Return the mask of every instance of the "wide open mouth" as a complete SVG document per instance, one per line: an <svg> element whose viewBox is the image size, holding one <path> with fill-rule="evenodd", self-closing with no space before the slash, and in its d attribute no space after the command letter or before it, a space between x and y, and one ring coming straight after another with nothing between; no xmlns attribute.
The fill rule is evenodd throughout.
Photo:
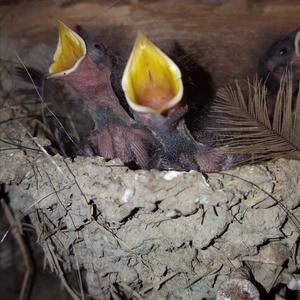
<svg viewBox="0 0 300 300"><path fill-rule="evenodd" d="M86 45L84 41L77 33L73 31L60 21L59 20L58 25L59 37L57 47L53 58L53 62L49 69L48 75L50 78L63 76L75 71L86 54Z"/></svg>
<svg viewBox="0 0 300 300"><path fill-rule="evenodd" d="M139 31L134 46L124 72L122 80L122 86L128 103L132 109L139 112L152 113L161 113L166 110L175 106L182 99L183 91L183 86L181 78L181 72L175 63L141 33Z"/></svg>

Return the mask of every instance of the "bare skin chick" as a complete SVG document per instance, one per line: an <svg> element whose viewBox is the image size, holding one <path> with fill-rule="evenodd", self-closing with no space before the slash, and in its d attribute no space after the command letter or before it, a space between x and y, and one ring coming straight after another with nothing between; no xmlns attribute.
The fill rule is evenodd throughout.
<svg viewBox="0 0 300 300"><path fill-rule="evenodd" d="M183 87L180 70L173 61L145 37L142 33L138 33L137 38L123 75L122 82L122 86L128 103L138 123L147 127L161 144L163 148L163 159L161 160L160 169L192 170L211 171L217 170L221 168L220 163L222 159L222 155L217 151L195 140L190 133L185 124L184 117L187 112L187 107L183 99Z"/></svg>
<svg viewBox="0 0 300 300"><path fill-rule="evenodd" d="M99 44L88 44L76 33L60 22L59 27L59 42L54 57L54 61L49 70L49 79L65 83L73 87L80 95L85 103L88 107L95 122L95 129L88 139L88 144L92 149L94 153L100 155L106 159L119 158L127 165L134 167L149 168L156 167L158 163L160 150L160 146L149 130L132 119L129 116L120 104L113 91L110 80L111 72L110 60L103 46Z"/></svg>

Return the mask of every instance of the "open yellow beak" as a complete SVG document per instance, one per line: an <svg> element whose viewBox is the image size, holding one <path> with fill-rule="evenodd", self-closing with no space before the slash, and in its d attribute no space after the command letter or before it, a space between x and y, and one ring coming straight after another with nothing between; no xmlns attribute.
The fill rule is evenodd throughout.
<svg viewBox="0 0 300 300"><path fill-rule="evenodd" d="M86 45L84 41L77 33L73 31L69 28L62 22L58 21L58 25L59 37L57 47L54 55L53 62L49 68L48 77L52 78L66 75L76 70L82 60L86 54Z"/></svg>
<svg viewBox="0 0 300 300"><path fill-rule="evenodd" d="M165 54L151 42L141 33L139 31L134 46L124 72L122 80L122 86L128 103L132 109L139 112L152 113L157 113L159 114L168 109L175 106L182 99L183 91L183 87L180 70L174 62Z"/></svg>
<svg viewBox="0 0 300 300"><path fill-rule="evenodd" d="M294 39L295 51L297 56L300 56L300 30L298 30L298 32L296 34L295 41Z"/></svg>

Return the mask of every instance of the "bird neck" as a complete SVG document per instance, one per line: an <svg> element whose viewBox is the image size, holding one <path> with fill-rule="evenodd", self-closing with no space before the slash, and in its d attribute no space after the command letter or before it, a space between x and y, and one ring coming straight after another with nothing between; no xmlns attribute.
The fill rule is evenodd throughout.
<svg viewBox="0 0 300 300"><path fill-rule="evenodd" d="M159 114L151 113L145 113L134 111L133 112L134 115L136 120L140 123L144 125L152 130L159 131L163 132L165 134L168 132L176 131L176 127L177 128L179 123L184 121L184 115L186 114L187 110L187 109L186 105L177 105L176 107L172 108L165 112Z"/></svg>
<svg viewBox="0 0 300 300"><path fill-rule="evenodd" d="M87 55L82 61L76 70L70 73L65 76L55 79L61 81L65 82L69 85L79 93L83 100L92 110L96 110L97 105L101 104L105 104L110 105L111 101L116 101L114 93L111 84L110 79L111 71L109 67L104 64L96 65L91 58Z"/></svg>

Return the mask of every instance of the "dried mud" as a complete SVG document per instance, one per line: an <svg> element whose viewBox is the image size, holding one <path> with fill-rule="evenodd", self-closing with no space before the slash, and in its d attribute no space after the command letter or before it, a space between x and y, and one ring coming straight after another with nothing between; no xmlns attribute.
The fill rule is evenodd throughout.
<svg viewBox="0 0 300 300"><path fill-rule="evenodd" d="M300 162L283 159L258 166L247 166L225 172L206 174L191 172L129 170L117 160L106 162L101 157L91 158L78 157L73 161L58 155L50 156L43 149L51 143L42 137L33 139L30 129L33 119L27 117L33 112L30 104L21 104L16 90L24 86L12 72L14 66L20 63L15 55L15 50L25 63L45 70L50 58L51 48L45 44L32 45L32 40L18 40L2 36L1 41L1 58L3 62L0 74L0 98L1 102L0 121L0 182L5 183L10 199L10 204L18 219L28 215L38 235L38 243L42 246L50 268L63 279L68 271L80 270L88 292L94 299L119 299L123 298L144 299L215 299L217 289L229 276L231 272L243 264L249 267L255 281L262 291L262 299L275 286L289 283L298 269L299 254L297 244L299 236L300 196ZM213 70L222 70L215 73L216 85L225 84L225 78L244 78L254 70L254 65L248 66L251 55L248 61L232 68L232 57L222 58L211 63L211 58L203 60ZM202 14L213 9L226 18L230 6L203 7ZM129 8L121 5L114 8L123 17L122 22L133 22L125 18ZM256 47L252 45L236 60L241 61ZM245 43L247 32L242 31L236 43ZM76 13L87 3L66 8ZM37 26L36 40L48 26ZM281 30L294 26L299 21L292 19ZM223 35L210 30L211 41ZM165 40L169 31L160 32L161 40ZM241 15L237 14L240 7L234 12L238 15L233 22L241 22ZM140 7L133 11L133 16L140 16ZM267 5L264 9L268 20L270 12ZM5 30L12 35L16 27ZM223 27L223 31L230 35L235 34ZM216 24L221 21L216 17L211 22ZM265 38L256 33L257 40ZM191 38L199 41L194 32ZM228 42L235 44L232 35ZM229 77L225 77L225 70L229 70ZM273 5L273 16L278 13ZM21 18L27 18L28 10ZM262 14L257 17L262 23ZM259 46L255 53L262 52ZM189 43L186 49L193 49ZM269 29L278 21L273 21ZM183 8L179 3L176 9ZM238 1L246 5L247 1ZM155 7L152 3L148 9Z"/></svg>
<svg viewBox="0 0 300 300"><path fill-rule="evenodd" d="M112 285L116 284L126 295L131 288L147 299L189 299L199 296L214 300L215 291L231 272L245 262L251 269L255 279L268 291L274 285L273 281L286 283L294 276L290 274L297 269L296 244L299 233L299 196L300 162L283 160L260 166L249 166L219 174L203 174L195 172L132 171L115 161L105 162L100 158L78 158L73 161L56 156L50 158L42 153L18 151L6 151L7 157L2 156L2 161L11 173L0 171L0 182L13 182L8 188L12 206L18 217L29 214L51 268L59 274L61 269L67 270L80 268L84 270L89 292L96 299L108 299L113 292ZM282 270L279 278L275 278L276 270ZM59 267L53 256L60 262ZM30 147L37 147L34 142Z"/></svg>

